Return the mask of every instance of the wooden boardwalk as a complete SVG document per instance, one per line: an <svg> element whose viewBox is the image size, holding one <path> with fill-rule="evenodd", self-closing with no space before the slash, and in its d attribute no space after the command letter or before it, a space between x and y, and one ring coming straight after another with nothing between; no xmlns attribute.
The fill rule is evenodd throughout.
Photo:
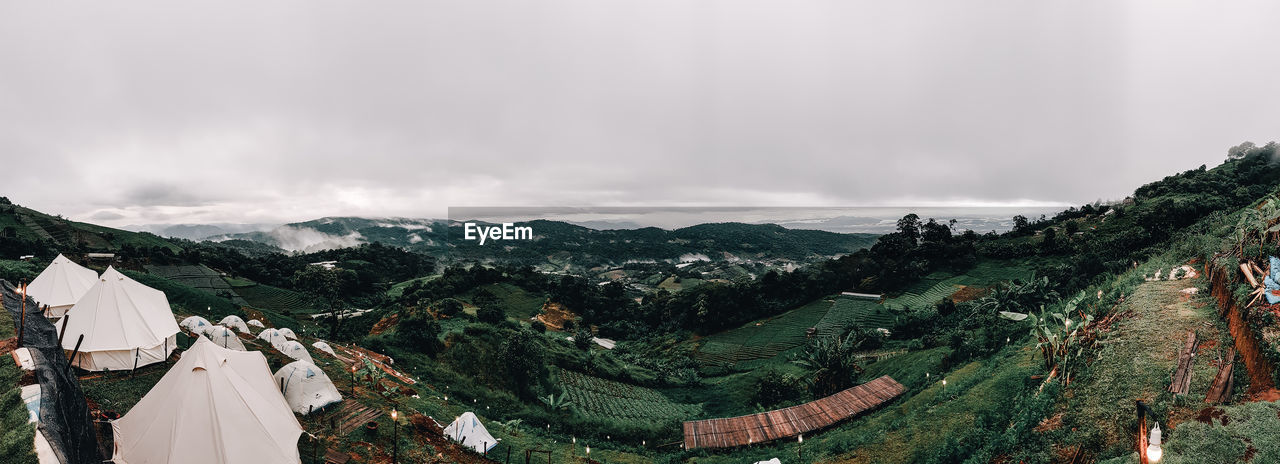
<svg viewBox="0 0 1280 464"><path fill-rule="evenodd" d="M762 413L736 417L683 422L684 444L685 449L735 447L792 437L815 430L822 429L877 407L902 394L906 388L890 377L883 376L874 380L809 403Z"/></svg>

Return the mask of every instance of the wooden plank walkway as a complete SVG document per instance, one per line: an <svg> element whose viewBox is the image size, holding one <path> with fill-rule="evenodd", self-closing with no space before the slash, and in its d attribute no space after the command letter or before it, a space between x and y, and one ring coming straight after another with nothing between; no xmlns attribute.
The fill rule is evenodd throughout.
<svg viewBox="0 0 1280 464"><path fill-rule="evenodd" d="M366 423L376 419L384 413L377 409L362 405L354 400L348 399L344 399L338 410L333 413L335 420L336 434L343 437L347 436Z"/></svg>
<svg viewBox="0 0 1280 464"><path fill-rule="evenodd" d="M815 430L822 429L877 407L902 394L906 388L888 376L884 376L809 403L762 413L736 417L683 422L685 449L737 447L791 437Z"/></svg>
<svg viewBox="0 0 1280 464"><path fill-rule="evenodd" d="M1171 384L1168 388L1168 391L1176 395L1189 393L1192 374L1192 366L1194 362L1195 352L1198 345L1198 334L1194 331L1190 331L1187 335L1186 341L1178 357L1178 363L1173 374Z"/></svg>

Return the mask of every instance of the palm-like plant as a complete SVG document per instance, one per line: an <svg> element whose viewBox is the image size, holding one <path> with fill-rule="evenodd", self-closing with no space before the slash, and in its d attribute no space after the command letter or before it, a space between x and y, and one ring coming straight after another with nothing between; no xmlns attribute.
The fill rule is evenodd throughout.
<svg viewBox="0 0 1280 464"><path fill-rule="evenodd" d="M816 396L827 396L848 387L862 370L857 361L856 354L864 340L857 331L850 331L841 336L817 338L813 343L807 346L803 355L792 361L798 365L812 371L811 389Z"/></svg>
<svg viewBox="0 0 1280 464"><path fill-rule="evenodd" d="M1045 368L1052 375L1056 372L1069 382L1070 369L1083 354L1083 347L1077 345L1083 329L1092 321L1092 316L1085 315L1074 320L1070 317L1084 297L1083 292L1066 303L1060 312L1048 311L1042 305L1039 315L1013 312L1001 312L1000 316L1009 320L1030 322L1030 333L1038 339L1037 347L1044 358Z"/></svg>
<svg viewBox="0 0 1280 464"><path fill-rule="evenodd" d="M566 397L568 395L562 394L558 396L553 393L542 397L537 398L549 409L553 411L564 411L569 409L574 403Z"/></svg>

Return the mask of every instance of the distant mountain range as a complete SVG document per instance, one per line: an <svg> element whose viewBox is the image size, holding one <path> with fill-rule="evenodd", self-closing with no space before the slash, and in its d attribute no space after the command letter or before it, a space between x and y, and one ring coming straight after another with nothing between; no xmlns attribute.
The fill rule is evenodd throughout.
<svg viewBox="0 0 1280 464"><path fill-rule="evenodd" d="M524 240L491 241L483 245L463 238L463 223L437 219L332 217L281 225L257 224L201 224L130 226L130 231L71 221L15 205L0 205L0 232L8 237L40 242L53 249L117 250L124 245L181 249L181 242L168 241L160 236L218 243L253 254L276 252L305 253L376 243L437 256L447 261L472 260L529 264L552 270L564 270L632 262L755 261L776 260L802 262L851 252L874 244L877 234L846 234L816 230L792 229L772 224L714 223L669 230L653 227L636 228L625 222L588 223L596 228L560 221L538 220L518 223L532 228L532 239Z"/></svg>
<svg viewBox="0 0 1280 464"><path fill-rule="evenodd" d="M263 246L290 252L311 252L375 242L438 256L447 259L516 262L538 265L550 263L556 268L579 265L622 264L629 261L749 260L780 259L800 261L852 252L875 243L876 234L844 234L815 230L790 229L770 224L716 223L668 230L653 227L637 228L598 229L559 221L535 220L517 224L533 228L532 240L492 241L482 245L477 241L463 239L463 223L435 219L330 217L310 221L281 225L268 230L210 236L208 240L243 249L251 244L260 252Z"/></svg>

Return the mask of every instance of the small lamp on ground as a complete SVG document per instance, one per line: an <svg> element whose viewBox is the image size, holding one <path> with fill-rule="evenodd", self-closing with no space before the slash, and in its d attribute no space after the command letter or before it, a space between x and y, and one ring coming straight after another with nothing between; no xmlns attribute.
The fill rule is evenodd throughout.
<svg viewBox="0 0 1280 464"><path fill-rule="evenodd" d="M1149 463L1156 463L1162 458L1162 450L1161 446L1162 438L1162 433L1157 421L1153 426L1150 432L1149 443L1146 449L1147 453L1147 458Z"/></svg>
<svg viewBox="0 0 1280 464"><path fill-rule="evenodd" d="M799 434L797 442L798 442L798 461L803 461L803 434Z"/></svg>

